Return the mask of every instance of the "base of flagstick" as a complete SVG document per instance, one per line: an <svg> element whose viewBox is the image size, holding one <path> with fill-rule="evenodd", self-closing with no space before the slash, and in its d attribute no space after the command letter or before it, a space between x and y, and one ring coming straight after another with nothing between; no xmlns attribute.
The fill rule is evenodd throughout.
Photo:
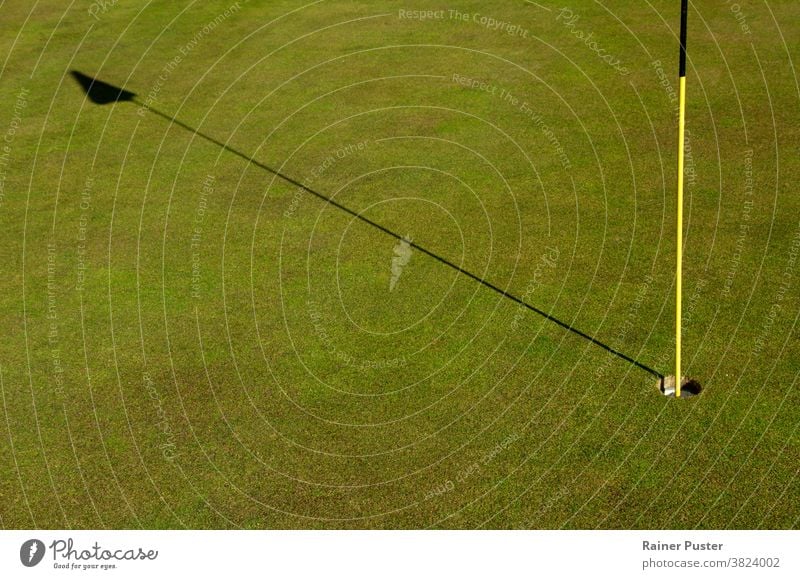
<svg viewBox="0 0 800 579"><path fill-rule="evenodd" d="M684 376L681 380L681 398L687 398L699 395L702 391L702 387L698 381ZM659 387L662 393L663 394L668 397L675 397L675 376L666 376L659 381Z"/></svg>

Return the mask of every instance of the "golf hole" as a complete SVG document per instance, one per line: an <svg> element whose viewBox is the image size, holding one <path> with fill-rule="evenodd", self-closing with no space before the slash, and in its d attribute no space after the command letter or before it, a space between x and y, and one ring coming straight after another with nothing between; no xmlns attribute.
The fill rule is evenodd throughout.
<svg viewBox="0 0 800 579"><path fill-rule="evenodd" d="M687 398L696 396L700 394L702 390L702 387L698 381L694 379L683 377L681 381L681 398ZM659 381L659 387L663 395L670 397L675 397L675 376L667 376Z"/></svg>

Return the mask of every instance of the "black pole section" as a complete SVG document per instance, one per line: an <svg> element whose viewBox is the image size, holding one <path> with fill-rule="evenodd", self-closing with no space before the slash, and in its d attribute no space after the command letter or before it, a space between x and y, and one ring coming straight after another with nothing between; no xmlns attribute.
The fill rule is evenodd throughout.
<svg viewBox="0 0 800 579"><path fill-rule="evenodd" d="M682 0L681 7L680 41L679 72L679 77L686 77L686 53L687 31L688 5L688 0Z"/></svg>

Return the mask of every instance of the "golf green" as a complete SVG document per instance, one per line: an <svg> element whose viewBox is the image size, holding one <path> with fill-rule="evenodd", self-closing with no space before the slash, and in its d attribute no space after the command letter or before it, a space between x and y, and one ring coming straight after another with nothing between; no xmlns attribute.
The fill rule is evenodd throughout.
<svg viewBox="0 0 800 579"><path fill-rule="evenodd" d="M800 389L800 199L799 114L800 3L784 0L759 3L693 2L689 13L685 166L683 286L683 373L703 384L700 395L679 400L661 395L660 378L674 373L679 2L574 1L568 7L548 2L415 1L213 2L115 0L0 4L0 321L0 526L7 528L795 528L800 524Z"/></svg>

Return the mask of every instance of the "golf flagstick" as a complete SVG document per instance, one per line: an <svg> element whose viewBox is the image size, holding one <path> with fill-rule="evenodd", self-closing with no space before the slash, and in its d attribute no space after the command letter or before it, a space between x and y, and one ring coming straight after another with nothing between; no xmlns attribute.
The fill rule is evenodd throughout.
<svg viewBox="0 0 800 579"><path fill-rule="evenodd" d="M576 328L570 324L539 308L528 303L510 292L471 272L430 250L374 221L320 192L281 172L237 149L187 124L140 101L135 93L99 80L74 70L70 73L80 85L91 102L102 105L120 102L129 102L139 105L142 111L147 111L160 117L172 125L176 125L239 157L249 163L316 197L334 207L398 240L405 241L410 246L489 289L575 334L619 358L628 362L663 381L664 375L652 368L621 352L596 338Z"/></svg>
<svg viewBox="0 0 800 579"><path fill-rule="evenodd" d="M683 204L684 170L685 128L686 61L686 46L687 32L688 0L682 0L681 9L679 66L679 111L678 132L677 225L676 245L677 249L676 264L676 301L675 342L676 346L675 363L675 395L678 399L681 394L681 348L682 326L682 260L683 246L682 242L683 230Z"/></svg>

